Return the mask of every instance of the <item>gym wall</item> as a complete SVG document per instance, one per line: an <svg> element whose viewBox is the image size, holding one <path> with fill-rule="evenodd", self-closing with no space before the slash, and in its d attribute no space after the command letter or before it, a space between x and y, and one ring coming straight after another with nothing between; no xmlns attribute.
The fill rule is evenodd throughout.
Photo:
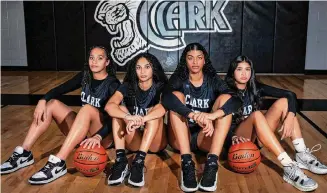
<svg viewBox="0 0 327 193"><path fill-rule="evenodd" d="M253 60L256 72L271 73L303 73L305 69L305 61L308 13L308 2L262 1L255 2L251 1L240 2L236 1L134 1L126 0L127 4L122 1L108 1L74 2L24 2L28 66L32 70L81 70L86 60L88 49L93 45L100 44L110 48L112 61L118 66L118 71L125 71L127 62L139 52L149 52L157 56L166 72L174 71L184 47L190 42L198 42L204 45L209 53L214 66L218 72L226 72L230 61L239 54L245 54Z"/></svg>

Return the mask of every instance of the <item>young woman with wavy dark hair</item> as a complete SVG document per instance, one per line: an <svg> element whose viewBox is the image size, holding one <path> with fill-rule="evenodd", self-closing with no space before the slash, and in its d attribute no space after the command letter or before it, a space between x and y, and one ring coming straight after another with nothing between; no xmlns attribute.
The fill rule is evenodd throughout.
<svg viewBox="0 0 327 193"><path fill-rule="evenodd" d="M106 109L109 115L113 117L113 133L116 151L116 160L111 170L112 172L108 179L108 185L121 184L129 172L128 183L134 186L140 187L145 185L144 176L144 162L148 151L154 152L158 152L164 149L167 145L166 132L164 128L163 117L166 111L160 103L162 90L168 81L161 65L157 58L151 54L147 53L142 53L133 58L129 63L127 73L122 84L108 102ZM125 149L137 151L129 171L128 162L125 153Z"/></svg>

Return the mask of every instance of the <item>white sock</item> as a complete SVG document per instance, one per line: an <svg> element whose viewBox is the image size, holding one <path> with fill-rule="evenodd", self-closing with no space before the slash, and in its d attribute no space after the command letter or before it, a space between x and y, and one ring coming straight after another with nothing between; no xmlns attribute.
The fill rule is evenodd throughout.
<svg viewBox="0 0 327 193"><path fill-rule="evenodd" d="M283 166L287 166L291 164L293 161L286 152L283 152L277 157L279 161L280 161Z"/></svg>
<svg viewBox="0 0 327 193"><path fill-rule="evenodd" d="M51 155L50 154L49 159L48 161L54 163L61 162L61 159L53 155Z"/></svg>
<svg viewBox="0 0 327 193"><path fill-rule="evenodd" d="M297 152L304 152L306 150L306 146L304 142L304 139L303 138L299 138L292 141L292 142Z"/></svg>

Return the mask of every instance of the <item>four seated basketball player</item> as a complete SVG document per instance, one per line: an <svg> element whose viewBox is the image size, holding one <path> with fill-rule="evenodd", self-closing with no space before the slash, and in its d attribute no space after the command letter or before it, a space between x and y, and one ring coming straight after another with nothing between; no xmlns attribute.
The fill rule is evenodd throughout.
<svg viewBox="0 0 327 193"><path fill-rule="evenodd" d="M167 144L166 135L166 131L164 127L163 117L166 111L160 103L162 90L168 81L163 69L157 58L151 54L147 53L143 53L138 55L131 60L128 65L128 69L122 85L118 89L108 102L106 109L109 115L113 117L113 133L116 151L116 159L115 163L112 167L112 172L108 179L108 184L110 185L122 183L126 175L130 172L128 179L129 184L139 187L144 186L144 163L148 149L152 152L157 152L164 149ZM129 171L127 159L125 153L125 149L136 151L136 155L133 161Z"/></svg>
<svg viewBox="0 0 327 193"><path fill-rule="evenodd" d="M165 89L160 105L161 92L168 81L158 60L152 54L139 54L130 63L122 86L116 78L114 70L109 63L108 51L104 47L96 46L90 50L88 64L83 72L78 73L74 78L50 91L39 101L34 114L34 120L22 145L17 147L10 158L1 165L1 174L10 173L34 163L33 155L30 150L40 135L46 131L52 120L55 120L61 130L67 137L57 156L51 155L46 165L29 179L30 184L43 184L48 183L58 178L67 172L65 160L76 145L85 138L88 132L92 137L83 141L81 145L90 148L102 144L105 148L110 145L109 135L112 125L116 151L116 161L112 168L112 172L108 179L109 185L122 183L125 177L130 173L128 181L132 185L140 187L144 185L144 161L148 151L157 152L165 148L167 143L167 139L163 122L163 117L166 111L163 105L170 110L169 117L168 141L172 147L180 151L182 160L181 187L184 192L195 191L199 188L206 191L215 191L217 187L218 165L218 160L223 144L228 147L232 144L251 140L268 147L277 156L284 168L284 180L303 191L310 191L316 189L318 184L304 174L300 168L307 169L316 174L327 174L327 167L317 160L311 153L318 150L307 148L303 140L298 120L295 115L296 111L296 97L294 93L265 85L256 81L252 63L246 56L239 56L231 64L226 77L227 84L217 76L206 51L199 43L192 43L185 48L175 71L169 81L169 88ZM83 106L77 114L64 104L55 98L82 86L81 98ZM191 154L191 150L209 152L202 177L198 186L195 174L195 167ZM291 159L280 145L274 133L281 122L282 139L290 137L296 150L296 162ZM265 115L260 112L260 99L265 96L270 96L279 98L268 110ZM125 150L138 151L129 170ZM108 114L113 118L112 122Z"/></svg>
<svg viewBox="0 0 327 193"><path fill-rule="evenodd" d="M163 105L170 110L169 117L168 139L170 146L180 151L181 155L181 189L186 192L193 192L200 188L206 191L215 191L217 187L218 165L218 157L220 154L232 120L231 112L236 112L241 105L239 98L232 97L228 94L222 94L229 92L228 87L224 81L220 79L212 65L207 52L201 44L195 43L191 43L185 47L175 71L169 80L170 92L165 91L162 98ZM205 152L209 152L202 177L199 186L196 179L195 170L195 166L191 155L191 151L195 152L197 150L201 150Z"/></svg>
<svg viewBox="0 0 327 193"><path fill-rule="evenodd" d="M316 174L327 174L327 167L317 160L317 158L311 154L314 150L309 150L306 146L302 137L299 123L296 116L296 95L292 92L270 86L257 82L252 62L247 56L239 56L234 59L230 65L225 79L229 87L236 91L242 100L243 104L240 112L233 115L232 126L225 142L227 149L231 144L242 142L259 139L258 143L261 143L275 154L283 166L284 170L284 180L292 185L302 191L312 191L318 187L318 184L312 179L306 176L300 168L307 169ZM291 138L296 151L296 162L291 159L282 147L274 134L280 123L282 125L281 129L282 133L281 139ZM260 99L266 96L276 97L279 98L268 110L264 115L260 110Z"/></svg>
<svg viewBox="0 0 327 193"><path fill-rule="evenodd" d="M107 136L103 141L103 147L109 147L108 133L111 132L111 121L104 109L107 101L114 93L120 84L119 80L115 77L115 70L110 64L108 55L109 53L104 47L96 46L90 49L88 61L84 71L79 73L69 81L51 90L39 101L34 114L34 118L27 135L22 145L17 147L10 158L1 165L1 174L13 172L23 167L29 166L34 163L33 155L30 150L40 135L46 131L52 120L55 120L61 130L67 137L59 152L56 156L50 155L49 159L45 166L28 180L32 184L46 184L62 176L67 172L65 160L74 147L84 139L88 131L91 136L101 139ZM83 106L77 114L70 108L60 101L54 98L82 87L81 98Z"/></svg>

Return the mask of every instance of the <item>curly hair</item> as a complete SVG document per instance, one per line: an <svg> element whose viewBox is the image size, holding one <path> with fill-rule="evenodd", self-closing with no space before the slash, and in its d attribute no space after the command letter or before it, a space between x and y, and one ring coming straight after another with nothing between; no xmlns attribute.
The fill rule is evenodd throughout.
<svg viewBox="0 0 327 193"><path fill-rule="evenodd" d="M138 88L138 84L139 80L137 76L136 69L136 65L139 59L141 58L145 58L150 64L152 68L153 72L153 82L157 84L158 83L160 83L164 85L168 83L168 80L160 63L158 59L153 55L149 53L142 53L135 56L130 62L129 60L127 72L123 81L123 83L128 83L129 87L128 95L131 96L135 96L136 91Z"/></svg>
<svg viewBox="0 0 327 193"><path fill-rule="evenodd" d="M191 43L187 45L183 51L182 55L181 55L179 63L176 68L172 76L176 76L180 78L183 81L188 79L189 77L189 70L187 66L186 57L188 52L193 50L197 50L202 51L203 55L204 55L205 63L202 70L204 74L210 75L207 77L214 78L218 78L218 76L215 69L212 65L209 55L206 50L201 44L197 43Z"/></svg>
<svg viewBox="0 0 327 193"><path fill-rule="evenodd" d="M250 101L252 105L253 103L254 110L259 110L260 108L261 102L259 92L256 85L257 79L256 81L255 73L252 61L246 56L240 55L242 56L237 56L231 63L228 70L225 80L228 86L235 91L241 100L242 100L242 94L238 89L235 82L234 73L239 63L244 62L248 63L250 65L251 69L251 75L250 79L247 83L246 87L250 94ZM240 122L239 118L240 119L242 115L243 114L239 112L238 111L237 116L238 117L236 122Z"/></svg>
<svg viewBox="0 0 327 193"><path fill-rule="evenodd" d="M93 77L93 73L92 72L90 69L88 62L87 61L84 65L84 77L83 75L82 85L90 84ZM92 46L89 50L88 54L87 59L89 58L92 50L96 48L98 48L104 50L106 58L106 60L112 61L110 59L109 52L106 48L102 46L96 45L97 46ZM114 63L110 63L107 67L106 65L106 70L109 76L116 76L116 65Z"/></svg>

